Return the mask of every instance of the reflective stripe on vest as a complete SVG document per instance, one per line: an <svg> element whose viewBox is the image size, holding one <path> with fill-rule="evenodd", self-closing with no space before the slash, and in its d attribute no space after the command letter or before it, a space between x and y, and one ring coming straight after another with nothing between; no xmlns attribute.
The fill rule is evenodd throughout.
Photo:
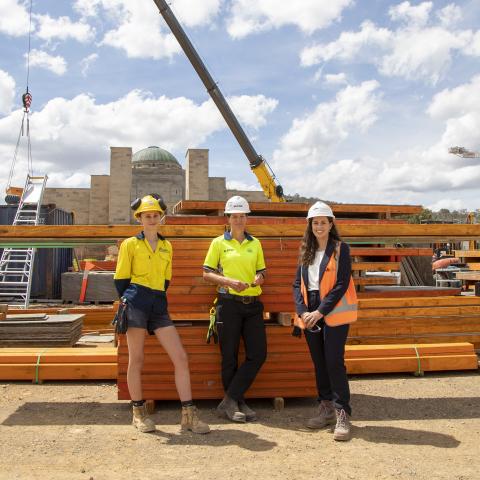
<svg viewBox="0 0 480 480"><path fill-rule="evenodd" d="M330 313L324 317L325 321L328 326L335 326L352 323L357 320L358 303L355 288L352 277L350 275L349 285L345 293ZM340 250L340 246L338 246L336 256L332 254L322 277L320 284L320 298L323 299L333 288L337 282L337 278ZM301 293L308 308L308 295L301 270ZM305 327L303 320L297 315L295 318L295 324L304 330Z"/></svg>

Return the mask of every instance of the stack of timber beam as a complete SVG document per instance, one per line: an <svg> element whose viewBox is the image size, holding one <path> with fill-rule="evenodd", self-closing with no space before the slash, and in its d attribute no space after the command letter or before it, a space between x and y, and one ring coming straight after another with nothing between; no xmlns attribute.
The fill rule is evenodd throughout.
<svg viewBox="0 0 480 480"><path fill-rule="evenodd" d="M470 296L439 296L437 297L428 297L360 299L358 321L350 326L348 344L371 344L426 343L471 342L476 349L480 349L480 297Z"/></svg>
<svg viewBox="0 0 480 480"><path fill-rule="evenodd" d="M23 314L11 315L7 314L6 320L0 320L0 347L23 346L72 346L79 340L82 330L83 315L57 315L35 314Z"/></svg>
<svg viewBox="0 0 480 480"><path fill-rule="evenodd" d="M117 378L117 349L110 347L100 348L0 348L0 381L24 380L38 382L46 380L113 380Z"/></svg>
<svg viewBox="0 0 480 480"><path fill-rule="evenodd" d="M478 369L478 360L471 344L465 343L452 344L418 345L346 346L346 362L348 373L353 374L400 372L414 372ZM285 332L286 328L276 325L267 325L268 353L267 360L247 395L254 398L316 396L314 371L305 340L293 337ZM178 331L189 356L193 394L194 398L212 399L222 398L223 394L220 369L221 360L218 345L205 343L206 327L179 327ZM145 398L156 400L167 400L179 398L175 388L173 367L167 355L154 338L147 337L145 347L145 361L142 373L142 384ZM129 399L126 376L128 361L128 350L125 337L120 335L118 355L118 399Z"/></svg>
<svg viewBox="0 0 480 480"><path fill-rule="evenodd" d="M420 213L423 208L419 205L395 205L373 204L330 204L336 218L357 218L390 219L396 216L403 215L412 215ZM292 202L284 203L250 202L251 216L263 215L272 216L305 217L311 205L308 203L298 203ZM208 201L182 200L173 207L173 213L177 215L223 215L224 211L225 203L220 201Z"/></svg>

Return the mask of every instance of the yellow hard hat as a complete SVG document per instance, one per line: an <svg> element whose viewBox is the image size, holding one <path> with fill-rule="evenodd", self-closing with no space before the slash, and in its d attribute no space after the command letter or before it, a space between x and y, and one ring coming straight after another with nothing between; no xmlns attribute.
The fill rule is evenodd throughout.
<svg viewBox="0 0 480 480"><path fill-rule="evenodd" d="M138 218L141 213L151 211L157 211L161 214L166 211L166 206L161 196L155 194L151 194L143 197L132 202L131 207L134 211L135 218Z"/></svg>

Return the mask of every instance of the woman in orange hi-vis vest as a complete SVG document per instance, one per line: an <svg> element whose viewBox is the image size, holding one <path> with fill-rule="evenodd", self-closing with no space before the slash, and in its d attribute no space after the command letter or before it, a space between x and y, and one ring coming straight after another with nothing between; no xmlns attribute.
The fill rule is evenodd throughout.
<svg viewBox="0 0 480 480"><path fill-rule="evenodd" d="M301 246L299 264L293 286L296 314L294 334L300 335L303 329L315 369L319 406L317 415L307 421L308 428L316 429L335 424L334 439L341 441L349 440L351 435L350 417L351 413L349 387L344 359L345 346L350 324L357 319L357 299L351 273L351 260L348 245L342 242L335 227L333 213L330 207L322 202L316 202L308 211L307 226Z"/></svg>

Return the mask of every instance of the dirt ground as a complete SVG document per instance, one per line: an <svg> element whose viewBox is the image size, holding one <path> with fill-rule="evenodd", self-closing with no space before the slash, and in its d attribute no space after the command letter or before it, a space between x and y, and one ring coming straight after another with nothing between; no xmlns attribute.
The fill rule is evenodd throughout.
<svg viewBox="0 0 480 480"><path fill-rule="evenodd" d="M475 373L429 374L422 378L405 375L391 376L358 376L351 379L354 437L349 443L335 443L329 430L313 432L304 428L304 420L314 412L315 399L286 399L284 411L273 411L271 400L253 400L251 404L259 414L258 422L240 425L217 418L212 401L198 402L203 419L209 422L213 431L207 436L179 433L179 408L176 402L161 402L154 416L158 430L151 434L139 434L130 424L129 402L116 401L116 388L114 384L47 383L40 385L21 383L0 384L0 479L75 479L95 480L136 478L197 480L230 479L357 479L480 479L480 374Z"/></svg>

